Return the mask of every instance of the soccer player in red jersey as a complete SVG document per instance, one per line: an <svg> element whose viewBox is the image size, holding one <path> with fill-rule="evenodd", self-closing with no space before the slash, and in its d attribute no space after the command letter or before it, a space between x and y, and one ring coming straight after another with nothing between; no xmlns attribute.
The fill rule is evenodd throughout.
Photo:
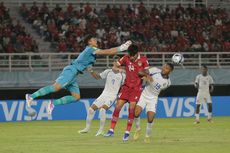
<svg viewBox="0 0 230 153"><path fill-rule="evenodd" d="M109 131L103 136L108 137L115 135L114 134L114 130L119 117L119 114L121 109L126 102L129 102L129 112L127 126L123 139L126 142L129 138L129 134L133 123L134 117L134 111L136 104L138 101L142 91L142 81L140 77L138 75L139 72L149 68L149 65L146 57L140 55L138 51L138 46L134 45L130 45L128 49L128 55L124 55L114 66L114 69L119 69L120 66L125 66L126 76L125 82L124 83L121 88L116 105L115 109L112 116L110 127Z"/></svg>

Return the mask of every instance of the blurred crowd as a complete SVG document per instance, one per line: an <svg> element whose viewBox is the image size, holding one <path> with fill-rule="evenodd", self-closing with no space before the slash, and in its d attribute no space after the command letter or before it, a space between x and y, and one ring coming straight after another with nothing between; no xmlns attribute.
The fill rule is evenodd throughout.
<svg viewBox="0 0 230 153"><path fill-rule="evenodd" d="M96 34L101 48L115 47L127 39L131 39L141 46L141 51L159 52L182 51L230 51L230 24L228 14L226 10L222 8L214 8L211 6L207 8L202 6L196 7L189 5L185 8L179 4L176 8L172 9L167 6L155 6L151 9L149 11L141 1L139 5L130 5L126 7L113 5L114 6L107 5L107 7L100 9L93 8L89 3L79 5L77 8L70 4L65 8L61 7L57 4L55 8L51 10L44 2L39 8L35 2L34 2L33 6L29 8L24 4L21 6L20 11L23 17L34 26L42 37L46 40L56 43L58 51L63 52L71 51L72 52L79 52L84 47L83 40L86 34Z"/></svg>
<svg viewBox="0 0 230 153"><path fill-rule="evenodd" d="M84 37L88 34L96 35L98 39L100 48L108 48L117 46L126 40L131 39L141 47L140 51L155 52L183 52L187 51L196 52L211 52L230 51L230 22L228 13L224 8L209 6L208 8L201 6L192 7L191 5L184 7L179 4L176 8L165 7L161 6L155 6L148 10L143 3L136 5L129 5L125 7L122 5L118 6L114 5L108 5L104 8L100 9L93 8L89 3L83 4L74 7L71 3L65 8L58 5L52 9L48 7L46 2L38 6L35 1L31 7L27 7L25 3L20 6L20 13L27 22L31 23L43 39L51 42L58 52L80 52L85 46L83 43ZM32 44L36 43L20 24L13 25L7 9L1 5L0 12L1 24L1 44L3 48L10 46L18 47L17 43L22 46L23 50L34 50ZM7 49L9 53L12 49Z"/></svg>
<svg viewBox="0 0 230 153"><path fill-rule="evenodd" d="M38 46L36 42L31 36L28 32L27 34L25 27L21 25L22 24L18 21L13 20L9 13L10 10L9 9L5 7L3 2L1 2L0 5L0 53L12 53L31 52L38 52Z"/></svg>

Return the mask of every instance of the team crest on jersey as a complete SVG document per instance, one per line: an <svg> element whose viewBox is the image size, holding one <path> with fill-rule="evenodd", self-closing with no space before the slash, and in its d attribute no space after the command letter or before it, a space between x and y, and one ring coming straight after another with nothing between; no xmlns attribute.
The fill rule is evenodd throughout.
<svg viewBox="0 0 230 153"><path fill-rule="evenodd" d="M140 60L138 63L138 66L142 66L142 62Z"/></svg>

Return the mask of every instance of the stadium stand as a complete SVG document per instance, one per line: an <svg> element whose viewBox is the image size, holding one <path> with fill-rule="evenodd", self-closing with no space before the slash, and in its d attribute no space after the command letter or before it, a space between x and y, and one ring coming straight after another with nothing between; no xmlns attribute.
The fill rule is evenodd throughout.
<svg viewBox="0 0 230 153"><path fill-rule="evenodd" d="M36 42L28 32L27 34L25 27L21 25L20 21L16 21L10 16L9 11L10 11L9 8L5 7L4 3L2 2L1 1L0 8L0 53L15 53L34 52L38 52L38 46Z"/></svg>
<svg viewBox="0 0 230 153"><path fill-rule="evenodd" d="M79 8L74 8L70 2L66 8L60 7L58 3L53 9L48 7L46 3L43 3L39 8L35 2L30 8L25 5L27 4L22 4L20 8L20 12L23 17L36 28L39 34L43 36L45 40L52 41L59 52L79 52L83 47L82 41L86 34L95 34L99 39L100 47L104 48L116 46L128 38L130 38L142 47L141 50L151 52L184 52L188 51L195 52L211 52L230 51L230 45L229 40L230 30L229 17L226 9L217 7L216 9L212 6L206 7L202 6L204 5L193 7L189 4L186 8L179 4L174 8L164 7L163 5L155 6L148 10L142 2L137 5L129 5L125 8L122 4L118 7L115 5L111 6L108 4L105 8L97 9L93 7L88 3L79 5Z"/></svg>

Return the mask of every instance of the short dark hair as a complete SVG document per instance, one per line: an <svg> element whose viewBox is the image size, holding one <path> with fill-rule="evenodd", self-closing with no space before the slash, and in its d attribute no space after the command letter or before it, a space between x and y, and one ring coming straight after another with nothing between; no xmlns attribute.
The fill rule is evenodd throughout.
<svg viewBox="0 0 230 153"><path fill-rule="evenodd" d="M128 48L128 54L131 56L133 56L137 54L139 49L138 50L138 46L136 45L130 45Z"/></svg>
<svg viewBox="0 0 230 153"><path fill-rule="evenodd" d="M208 69L207 65L203 64L202 67L206 69Z"/></svg>
<svg viewBox="0 0 230 153"><path fill-rule="evenodd" d="M174 69L174 65L171 63L165 63L171 68L172 72Z"/></svg>
<svg viewBox="0 0 230 153"><path fill-rule="evenodd" d="M84 44L87 45L88 45L89 40L92 38L97 38L93 35L89 34L90 35L86 35L84 40Z"/></svg>

